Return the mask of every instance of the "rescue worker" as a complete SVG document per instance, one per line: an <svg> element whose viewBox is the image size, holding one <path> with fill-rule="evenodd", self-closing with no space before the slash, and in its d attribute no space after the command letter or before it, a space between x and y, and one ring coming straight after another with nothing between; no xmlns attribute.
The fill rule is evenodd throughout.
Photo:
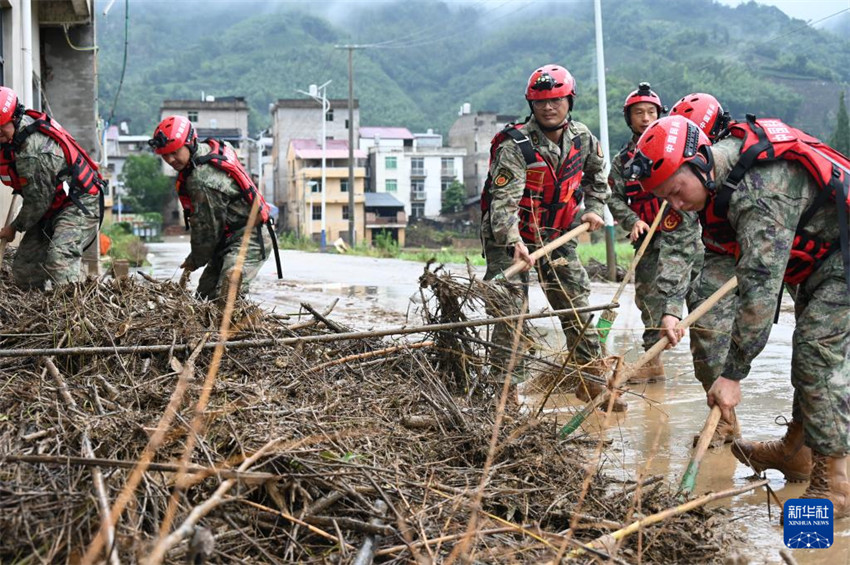
<svg viewBox="0 0 850 565"><path fill-rule="evenodd" d="M272 229L262 229L268 224L270 228L269 207L250 179L231 146L227 142L210 139L199 142L191 122L185 116L169 116L161 121L149 142L155 153L177 172L176 188L190 235L191 251L181 265L184 270L193 271L205 267L198 284L197 293L200 298L226 300L230 277L236 265L243 235L246 229L252 230L246 255L240 273L240 293L247 293L249 286L270 254L278 252ZM258 209L253 225L248 225L249 215L256 200ZM278 259L278 274L281 275Z"/></svg>
<svg viewBox="0 0 850 565"><path fill-rule="evenodd" d="M604 154L599 143L586 126L570 118L576 92L574 79L564 66L550 64L538 68L530 75L525 94L531 113L525 124L510 124L492 140L489 175L482 194L482 216L481 233L487 265L485 280L490 280L517 261L525 266L519 280L527 286L529 269L535 265L540 283L552 308L559 309L587 306L591 280L576 255L576 241L571 241L534 263L529 256L534 250L569 229L584 201L585 209L580 218L581 222L589 222L591 232L603 226L602 212L609 191L604 176ZM560 320L568 349L575 346L575 360L585 371L603 376L606 368L600 359L600 345L595 329L588 329L581 338L581 329L590 315L563 315ZM494 328L493 343L509 349L513 347L513 324L499 324ZM579 398L587 400L606 389L603 385L583 380L577 392ZM504 370L508 363L508 355L494 349L490 357L491 368L497 371ZM519 313L520 303L505 305L496 314ZM621 411L627 406L619 400L614 409Z"/></svg>
<svg viewBox="0 0 850 565"><path fill-rule="evenodd" d="M22 197L22 205L13 221L0 229L0 238L9 242L13 241L18 231L23 233L12 267L15 284L27 289L44 289L49 280L53 286L85 279L80 267L84 249L95 241L102 212L101 190L105 185L99 174L97 165L62 126L45 113L25 109L12 89L0 86L0 179Z"/></svg>
<svg viewBox="0 0 850 565"><path fill-rule="evenodd" d="M695 375L705 390L709 390L715 379L720 376L729 346L737 298L736 294L728 294L690 327L689 332ZM691 93L681 98L670 110L670 115L681 115L696 123L712 143L726 136L732 122L729 114L712 94L704 93ZM730 272L729 257L711 253L701 261L700 272L694 281L692 299L689 308L694 309L725 283L731 276ZM732 442L741 437L739 425L734 410L731 412L732 422L721 418L713 435L710 445L715 447ZM667 319L662 322L668 326L675 325L679 320ZM699 434L694 434L693 441L694 447L699 439ZM699 255L704 256L704 246L700 243Z"/></svg>
<svg viewBox="0 0 850 565"><path fill-rule="evenodd" d="M643 346L646 352L661 338L659 331L662 315L668 315L681 319L691 280L697 277L702 261L702 249L698 219L695 213L679 212L668 209L635 269L634 278L635 301L640 311L644 327ZM633 135L612 161L608 181L612 193L608 204L610 211L621 227L627 231L635 249L640 247L658 213L662 201L654 195L643 191L638 181L623 179L623 165L632 158L636 141L646 128L666 111L659 96L651 89L649 83L643 82L626 97L623 107L624 118ZM660 353L630 377L629 383L653 382L666 378Z"/></svg>
<svg viewBox="0 0 850 565"><path fill-rule="evenodd" d="M811 456L810 484L802 497L831 499L837 518L850 516L850 483L847 478L847 454L850 449L850 298L847 269L850 265L847 218L850 160L816 139L777 120L757 120L752 116L730 128L730 135L713 145L696 124L679 115L658 120L639 138L635 158L626 166L646 190L667 199L676 210L699 211L706 247L707 264L712 253L726 256L727 275L738 277L738 296L729 344L721 373L706 392L709 406L718 405L728 422L741 397L741 381L749 374L752 362L767 343L783 281L795 285L795 328L792 346L791 379L794 390L791 427L781 442L735 442L732 452L758 470L764 468L759 462L770 458L788 478L809 474L804 458L793 446L794 434L801 434ZM666 331L674 345L683 334L671 322Z"/></svg>

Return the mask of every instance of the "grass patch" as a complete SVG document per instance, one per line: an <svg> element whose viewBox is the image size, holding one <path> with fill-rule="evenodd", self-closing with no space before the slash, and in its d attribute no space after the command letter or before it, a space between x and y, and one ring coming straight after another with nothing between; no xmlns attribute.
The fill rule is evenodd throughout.
<svg viewBox="0 0 850 565"><path fill-rule="evenodd" d="M136 267L144 266L146 263L146 256L148 252L148 248L140 238L132 233L132 228L127 222L116 222L107 224L105 221L101 231L111 239L111 245L107 255L113 260L127 260L131 266Z"/></svg>

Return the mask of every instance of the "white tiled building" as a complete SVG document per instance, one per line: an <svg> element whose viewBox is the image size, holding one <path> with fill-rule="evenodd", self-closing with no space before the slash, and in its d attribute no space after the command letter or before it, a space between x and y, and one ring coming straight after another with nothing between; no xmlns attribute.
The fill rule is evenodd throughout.
<svg viewBox="0 0 850 565"><path fill-rule="evenodd" d="M406 128L390 127L363 127L360 131L360 148L369 151L370 171L370 191L391 194L404 204L405 211L411 219L423 217L433 218L441 215L442 193L456 180L463 183L463 158L466 154L466 148L442 147L442 135L432 133L412 134Z"/></svg>

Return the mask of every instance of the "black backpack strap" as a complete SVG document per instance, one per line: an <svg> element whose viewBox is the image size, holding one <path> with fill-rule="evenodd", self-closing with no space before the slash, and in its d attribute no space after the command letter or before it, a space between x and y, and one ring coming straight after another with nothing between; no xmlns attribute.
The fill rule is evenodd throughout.
<svg viewBox="0 0 850 565"><path fill-rule="evenodd" d="M515 141L522 153L527 166L537 162L537 153L533 147L530 139L516 128L511 126L502 131Z"/></svg>
<svg viewBox="0 0 850 565"><path fill-rule="evenodd" d="M774 153L773 146L763 129L756 123L756 117L752 114L747 114L746 119L748 124L753 132L757 137L758 141L742 153L730 172L726 177L723 184L734 190L743 179L748 170L753 166L759 154L763 152L767 152L767 159L774 159Z"/></svg>

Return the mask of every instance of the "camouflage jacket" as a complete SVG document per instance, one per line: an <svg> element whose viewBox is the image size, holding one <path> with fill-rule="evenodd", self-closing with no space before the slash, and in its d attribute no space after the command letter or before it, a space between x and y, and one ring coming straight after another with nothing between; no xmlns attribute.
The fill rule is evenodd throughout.
<svg viewBox="0 0 850 565"><path fill-rule="evenodd" d="M768 339L774 318L777 302L796 229L802 214L813 202L821 190L801 164L787 161L757 164L748 172L729 200L728 222L736 232L736 240L740 247L740 254L735 269L738 280L739 301L734 323L730 348L722 375L733 380L743 379L750 372L752 360L762 351ZM734 138L728 138L714 144L713 150L717 186L721 185L738 158L742 141ZM818 210L804 231L829 241L838 238L837 210L834 203L829 202ZM842 279L840 254L835 253L812 277L824 276L826 271L835 270Z"/></svg>
<svg viewBox="0 0 850 565"><path fill-rule="evenodd" d="M16 231L25 232L36 225L48 211L56 195L56 187L64 181L70 179L70 175L64 172L60 177L60 172L67 167L62 149L59 144L43 133L34 132L25 139L20 148L15 151L15 166L21 181L22 206L11 225ZM97 196L80 195L80 201L93 213L97 213ZM17 132L34 122L34 119L25 115L21 119ZM76 206L71 206L75 210L82 213Z"/></svg>
<svg viewBox="0 0 850 565"><path fill-rule="evenodd" d="M191 164L192 169L186 181L186 190L192 202L193 212L189 220L191 230L190 234L191 252L189 258L196 268L203 267L213 258L215 253L234 241L238 242L242 236L250 211L250 205L244 200L238 184L228 174L208 163L198 166ZM205 143L199 143L197 151L193 158L205 155L210 152L210 146ZM233 232L229 240L225 240L225 226L230 226Z"/></svg>
<svg viewBox="0 0 850 565"><path fill-rule="evenodd" d="M533 117L519 129L528 136L537 151L555 170L569 154L573 138L581 138L581 159L583 163L581 187L584 193L585 212L593 212L602 215L609 192L604 173L604 156L600 144L585 125L572 120L558 145L547 138ZM489 212L489 222L497 244L510 246L520 242L518 207L526 183L526 164L520 149L512 139L507 139L497 149L490 166L491 179L501 174L510 180L502 187L490 186L491 201Z"/></svg>
<svg viewBox="0 0 850 565"><path fill-rule="evenodd" d="M690 273L694 261L703 251L698 214L692 212L670 211L670 219L677 217L681 219L678 225L670 231L663 231L660 224L649 246L659 250L659 263L656 277L657 289L665 304L664 313L682 318L684 303L690 283ZM636 213L629 207L623 174L623 164L618 154L612 160L608 183L611 188L611 196L608 202L609 209L613 216L626 231L630 232L639 219ZM634 136L620 151L634 150L636 140Z"/></svg>

